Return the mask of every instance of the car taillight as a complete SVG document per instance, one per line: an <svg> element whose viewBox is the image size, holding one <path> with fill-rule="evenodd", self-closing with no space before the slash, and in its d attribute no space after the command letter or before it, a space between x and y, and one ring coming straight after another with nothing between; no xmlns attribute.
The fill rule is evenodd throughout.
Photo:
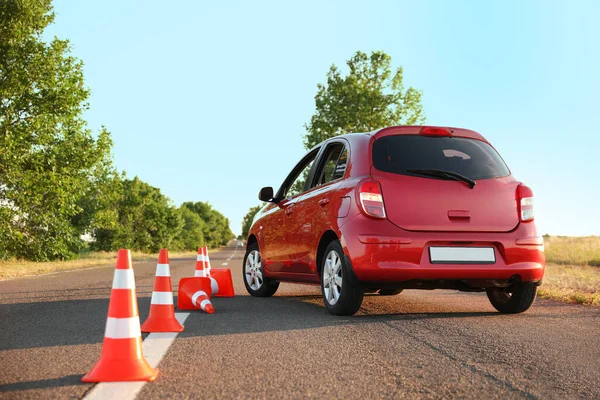
<svg viewBox="0 0 600 400"><path fill-rule="evenodd" d="M384 219L386 216L383 198L381 188L379 182L370 180L362 183L359 189L359 197L362 210L367 216Z"/></svg>
<svg viewBox="0 0 600 400"><path fill-rule="evenodd" d="M529 221L534 219L533 196L532 190L528 187L522 184L517 187L517 201L519 217L520 221L524 222Z"/></svg>

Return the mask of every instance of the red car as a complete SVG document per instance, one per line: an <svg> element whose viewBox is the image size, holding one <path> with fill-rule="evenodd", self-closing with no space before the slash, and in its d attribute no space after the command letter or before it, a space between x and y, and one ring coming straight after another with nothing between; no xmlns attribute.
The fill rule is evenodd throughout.
<svg viewBox="0 0 600 400"><path fill-rule="evenodd" d="M273 296L281 282L320 284L325 305L329 312L336 315L352 315L359 309L365 292L377 292L381 295L395 295L406 289L453 289L472 292L486 292L491 304L502 313L518 313L530 309L544 274L545 262L543 239L535 227L532 190L514 178L499 154L480 134L467 129L424 126L393 126L373 132L341 135L325 141L311 149L293 169L275 195L271 186L260 190L259 199L268 202L256 216L249 233L243 271L246 288L251 295L260 297Z"/></svg>

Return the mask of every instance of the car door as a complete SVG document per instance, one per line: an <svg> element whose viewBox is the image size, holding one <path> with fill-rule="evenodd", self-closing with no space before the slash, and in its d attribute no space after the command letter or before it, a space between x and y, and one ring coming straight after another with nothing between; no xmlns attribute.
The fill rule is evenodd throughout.
<svg viewBox="0 0 600 400"><path fill-rule="evenodd" d="M319 151L319 148L315 148L310 152L295 166L286 179L275 196L277 200L272 209L272 213L269 217L268 224L264 224L263 229L264 244L263 257L266 262L268 270L274 272L290 272L290 266L292 262L293 247L289 240L289 233L292 228L296 202L309 185L314 162Z"/></svg>
<svg viewBox="0 0 600 400"><path fill-rule="evenodd" d="M298 198L294 204L293 218L289 221L291 227L287 231L293 252L290 271L299 274L315 274L317 265L316 260L316 254L318 243L323 233L331 228L329 222L331 213L334 212L332 198L345 172L348 153L346 140L339 139L327 143L320 155L308 190Z"/></svg>

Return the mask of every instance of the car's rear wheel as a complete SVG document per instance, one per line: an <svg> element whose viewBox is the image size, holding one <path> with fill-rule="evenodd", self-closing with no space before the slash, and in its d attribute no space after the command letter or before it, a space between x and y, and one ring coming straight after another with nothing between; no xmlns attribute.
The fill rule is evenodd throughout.
<svg viewBox="0 0 600 400"><path fill-rule="evenodd" d="M402 289L380 289L378 292L379 295L384 296L390 296L399 294L404 290Z"/></svg>
<svg viewBox="0 0 600 400"><path fill-rule="evenodd" d="M321 266L321 286L324 303L329 313L336 315L353 315L358 311L362 303L364 295L364 290L356 284L351 277L350 267L346 263L340 241L336 240L330 243L325 250Z"/></svg>
<svg viewBox="0 0 600 400"><path fill-rule="evenodd" d="M245 286L249 294L255 297L269 297L275 294L279 286L279 282L266 278L264 273L264 269L262 263L262 258L257 243L252 243L248 248L244 259L243 278Z"/></svg>
<svg viewBox="0 0 600 400"><path fill-rule="evenodd" d="M486 290L488 298L493 307L501 313L520 313L529 309L535 300L537 292L537 285L529 282L515 282L507 288L490 288Z"/></svg>

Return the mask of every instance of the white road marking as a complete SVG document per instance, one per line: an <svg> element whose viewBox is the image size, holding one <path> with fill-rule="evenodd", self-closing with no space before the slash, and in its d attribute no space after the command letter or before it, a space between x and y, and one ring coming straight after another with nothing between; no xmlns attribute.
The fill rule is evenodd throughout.
<svg viewBox="0 0 600 400"><path fill-rule="evenodd" d="M108 382L97 384L83 399L114 400L130 400L135 399L147 382ZM150 365L154 368L156 368L178 335L178 333L150 333L143 342L143 353ZM175 313L176 319L183 325L190 313Z"/></svg>
<svg viewBox="0 0 600 400"><path fill-rule="evenodd" d="M226 262L224 263L223 263L220 265L226 266L229 264Z"/></svg>

